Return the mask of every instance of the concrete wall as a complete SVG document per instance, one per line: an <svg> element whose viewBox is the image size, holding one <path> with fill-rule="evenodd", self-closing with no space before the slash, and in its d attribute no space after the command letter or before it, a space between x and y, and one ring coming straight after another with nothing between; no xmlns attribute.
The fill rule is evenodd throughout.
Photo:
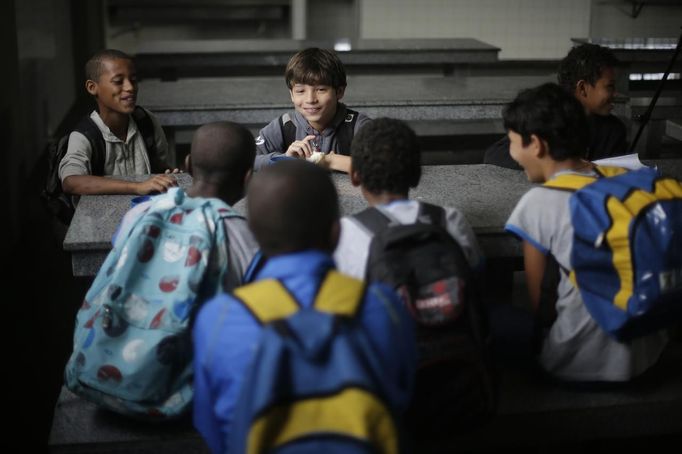
<svg viewBox="0 0 682 454"><path fill-rule="evenodd" d="M560 59L570 47L572 37L586 36L589 31L590 10L591 4L590 0L415 0L360 0L360 35L364 38L438 38L461 37L475 38L501 48L500 59Z"/></svg>
<svg viewBox="0 0 682 454"><path fill-rule="evenodd" d="M678 0L676 6L672 0L664 4L645 4L637 17L632 17L632 7L631 2L606 2L593 0L592 11L592 18L590 26L590 36L596 38L604 37L609 38L654 38L678 38L682 30L682 0Z"/></svg>
<svg viewBox="0 0 682 454"><path fill-rule="evenodd" d="M468 37L478 39L500 47L500 59L558 59L564 56L571 45L570 39L576 37L679 37L682 20L682 1L676 3L671 0L664 5L645 5L637 19L631 17L631 1L577 0L355 0L359 3L360 36L364 38L431 38Z"/></svg>

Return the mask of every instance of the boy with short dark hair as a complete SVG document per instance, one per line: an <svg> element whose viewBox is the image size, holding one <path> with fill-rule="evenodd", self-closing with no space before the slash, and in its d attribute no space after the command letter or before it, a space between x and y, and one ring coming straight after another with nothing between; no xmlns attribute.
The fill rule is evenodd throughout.
<svg viewBox="0 0 682 454"><path fill-rule="evenodd" d="M257 274L255 283L235 290L235 295L221 295L208 302L200 311L193 331L195 351L195 382L194 424L215 454L229 451L227 444L233 429L245 421L235 421L235 407L247 374L252 364L265 327L243 302L244 295L239 292L263 281L278 282L301 308L313 307L319 290L333 273L335 267L331 255L338 241L339 229L339 206L335 188L327 172L318 167L300 160L286 160L267 167L256 173L248 189L248 222L268 261ZM409 316L392 290L381 284L368 284L355 317L370 343L373 357L379 358L381 367L381 385L389 406L399 412L405 409L409 401L416 359L413 326ZM271 306L286 306L271 288L264 296ZM296 371L281 377L282 389L290 390L293 385L287 381ZM341 291L335 304L350 304L349 295ZM352 286L363 285L351 277L341 277ZM263 442L272 442L276 437L270 433ZM335 419L346 420L345 412L340 412ZM364 427L364 423L358 420L353 423L356 427Z"/></svg>
<svg viewBox="0 0 682 454"><path fill-rule="evenodd" d="M352 184L360 187L363 195L370 206L375 207L393 219L404 224L410 224L417 221L421 205L419 201L409 199L409 189L417 186L421 177L420 148L416 134L407 124L399 120L387 118L375 119L359 132L353 140L352 162L350 176ZM364 278L372 235L351 216L344 216L341 221L341 237L334 256L338 266L341 271L357 278ZM446 229L461 247L471 267L475 269L482 265L483 258L473 231L463 214L453 207L445 207Z"/></svg>
<svg viewBox="0 0 682 454"><path fill-rule="evenodd" d="M345 69L337 54L328 49L308 48L297 53L290 60L285 71L285 79L295 111L274 120L262 129L256 139L258 150L255 167L259 169L270 163L271 159L282 155L305 159L330 169L348 172L350 165L350 143L353 137L370 119L363 114L349 109L340 101L343 97L347 86Z"/></svg>
<svg viewBox="0 0 682 454"><path fill-rule="evenodd" d="M132 208L124 217L112 249L89 290L78 314L74 339L74 349L66 368L66 381L68 388L98 404L126 415L162 419L180 416L190 409L193 397L191 327L197 311L205 301L223 292L230 291L239 285L258 248L245 219L231 207L243 197L245 187L251 175L255 151L253 135L243 126L228 122L205 124L196 130L186 164L193 179L190 188L175 187ZM99 386L88 385L102 379L103 374L110 373L115 379ZM94 337L99 339L93 346L88 340Z"/></svg>
<svg viewBox="0 0 682 454"><path fill-rule="evenodd" d="M627 154L629 150L627 140L627 128L620 119L611 114L615 92L615 70L619 63L612 51L608 48L593 44L582 44L571 49L560 63L557 76L558 83L581 103L587 116L587 126L588 140L583 157L591 161ZM521 169L517 163L510 157L508 137L504 137L485 151L484 162L510 168Z"/></svg>
<svg viewBox="0 0 682 454"><path fill-rule="evenodd" d="M569 205L570 192L540 186L532 189L523 196L509 218L505 229L522 238L526 279L531 303L537 311L540 304L541 286L549 255L553 256L562 270L557 288L556 318L542 341L539 362L543 369L551 375L562 380L586 382L620 382L629 380L643 373L656 362L666 343L665 334L657 333L627 342L619 342L610 337L597 324L587 310L577 287L570 281L567 270L571 270L571 253L573 241L573 230ZM524 170L531 182L543 183L565 173L592 176L597 175L592 164L584 159L588 138L584 108L573 96L560 86L551 83L523 91L504 110L504 121L510 143L510 155Z"/></svg>
<svg viewBox="0 0 682 454"><path fill-rule="evenodd" d="M417 438L429 438L446 430L470 428L488 419L494 411L496 393L487 348L488 338L487 323L478 295L478 272L482 268L483 258L473 231L463 214L455 208L444 207L409 199L409 189L417 186L421 176L420 149L416 134L405 122L396 119L379 118L366 125L353 140L350 177L353 186L359 186L370 207L356 214L342 218L340 241L334 255L339 270L360 279L383 281L395 288L417 324L417 339L420 355L413 402L408 413L408 426Z"/></svg>
<svg viewBox="0 0 682 454"><path fill-rule="evenodd" d="M170 172L166 160L168 146L163 130L155 117L148 111L136 105L137 89L137 75L132 57L118 50L108 49L97 52L86 64L86 89L95 99L98 109L90 114L90 118L100 131L104 144L104 156L94 156L93 145L85 135L77 131L71 133L66 154L59 165L59 174L64 192L75 195L96 194L136 194L141 195L164 191L177 184L174 177L162 174ZM146 144L140 126L132 116L138 114L141 121L150 121L153 128L153 144ZM103 177L112 176L142 175L156 173L145 181L135 182ZM95 162L99 163L100 169L95 168ZM154 148L156 153L150 152L149 148Z"/></svg>

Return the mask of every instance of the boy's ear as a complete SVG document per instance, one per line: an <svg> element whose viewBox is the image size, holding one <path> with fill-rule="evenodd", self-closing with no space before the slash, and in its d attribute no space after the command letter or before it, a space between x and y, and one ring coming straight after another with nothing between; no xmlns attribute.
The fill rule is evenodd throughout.
<svg viewBox="0 0 682 454"><path fill-rule="evenodd" d="M185 158L184 165L185 163L185 171L191 175L192 173L191 154L187 154Z"/></svg>
<svg viewBox="0 0 682 454"><path fill-rule="evenodd" d="M243 186L244 189L246 189L253 175L253 169L249 169L246 173L244 177Z"/></svg>
<svg viewBox="0 0 682 454"><path fill-rule="evenodd" d="M330 231L329 244L330 248L330 252L333 252L337 247L340 236L340 229L341 231L340 223L337 218L332 225Z"/></svg>
<svg viewBox="0 0 682 454"><path fill-rule="evenodd" d="M91 80L86 80L85 85L85 87L87 91L90 95L95 96L97 95L97 83Z"/></svg>
<svg viewBox="0 0 682 454"><path fill-rule="evenodd" d="M579 99L588 97L587 96L587 86L588 82L582 79L576 83L575 94L574 92L575 96Z"/></svg>
<svg viewBox="0 0 682 454"><path fill-rule="evenodd" d="M535 134L531 134L530 139L530 147L531 151L536 158L543 158L547 153L548 149L548 145L546 141Z"/></svg>
<svg viewBox="0 0 682 454"><path fill-rule="evenodd" d="M338 87L336 90L337 100L338 100L342 99L345 93L345 88L347 87Z"/></svg>
<svg viewBox="0 0 682 454"><path fill-rule="evenodd" d="M362 182L358 172L353 169L351 163L350 176L351 183L354 187L358 187L360 186Z"/></svg>

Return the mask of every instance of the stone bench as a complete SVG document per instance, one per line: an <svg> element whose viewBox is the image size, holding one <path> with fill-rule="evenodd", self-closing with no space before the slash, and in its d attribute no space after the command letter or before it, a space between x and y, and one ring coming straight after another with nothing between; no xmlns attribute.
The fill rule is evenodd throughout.
<svg viewBox="0 0 682 454"><path fill-rule="evenodd" d="M633 440L641 439L654 440L658 437L682 437L682 420L679 416L682 406L682 341L678 340L669 346L657 367L645 380L613 390L590 391L570 388L550 383L519 369L505 368L501 374L499 414L487 425L465 434L420 444L418 452L482 451L518 447L550 447L583 445L591 443L622 443L624 447ZM55 411L49 445L51 453L209 453L207 446L187 421L165 425L153 425L129 420L107 412L62 389Z"/></svg>
<svg viewBox="0 0 682 454"><path fill-rule="evenodd" d="M211 452L193 427L189 418L177 422L157 424L132 420L104 410L72 393L63 386L55 408L49 443L49 452L54 453L124 453L145 454L150 453L207 454Z"/></svg>

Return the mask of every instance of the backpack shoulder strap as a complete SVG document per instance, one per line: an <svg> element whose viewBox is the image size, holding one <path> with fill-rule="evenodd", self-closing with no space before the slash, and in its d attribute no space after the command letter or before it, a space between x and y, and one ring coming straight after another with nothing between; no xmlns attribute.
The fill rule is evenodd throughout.
<svg viewBox="0 0 682 454"><path fill-rule="evenodd" d="M351 109L346 108L346 115L343 122L337 127L336 134L336 138L340 149L335 151L340 154L349 156L350 154L352 140L354 136L354 131L358 116L358 112Z"/></svg>
<svg viewBox="0 0 682 454"><path fill-rule="evenodd" d="M417 220L419 223L423 218L428 218L431 224L440 226L445 228L445 209L440 206L424 202L419 202L419 210Z"/></svg>
<svg viewBox="0 0 682 454"><path fill-rule="evenodd" d="M584 187L600 178L606 178L622 174L628 172L628 169L619 167L603 166L594 166L594 170L598 177L568 173L560 175L544 183L543 186L548 188L564 190L574 192Z"/></svg>
<svg viewBox="0 0 682 454"><path fill-rule="evenodd" d="M345 275L334 270L330 270L327 274L317 294L314 304L314 308L320 311L337 315L349 317L353 317L357 313L362 302L365 291L365 282Z"/></svg>
<svg viewBox="0 0 682 454"><path fill-rule="evenodd" d="M98 126L89 116L86 116L81 119L74 129L74 131L81 133L87 138L90 143L92 148L91 161L91 167L93 175L101 176L104 175L104 165L106 150L106 145L102 134Z"/></svg>
<svg viewBox="0 0 682 454"><path fill-rule="evenodd" d="M143 139L151 169L151 173L162 173L165 169L166 166L160 163L157 154L154 125L152 120L148 113L140 106L136 106L132 114L132 116L136 123L139 131Z"/></svg>
<svg viewBox="0 0 682 454"><path fill-rule="evenodd" d="M598 166L594 166L594 171L601 177L610 177L626 173L630 170L625 168L620 167L606 166L600 166L596 165Z"/></svg>
<svg viewBox="0 0 682 454"><path fill-rule="evenodd" d="M544 183L542 186L547 188L556 189L574 192L596 181L597 177L574 174L562 174Z"/></svg>
<svg viewBox="0 0 682 454"><path fill-rule="evenodd" d="M378 209L374 207L369 207L364 210L351 216L354 219L362 226L369 230L372 234L376 234L389 226L392 220Z"/></svg>
<svg viewBox="0 0 682 454"><path fill-rule="evenodd" d="M291 144L295 141L296 133L296 127L289 113L285 113L279 117L279 123L283 139L284 146L282 151L286 151Z"/></svg>
<svg viewBox="0 0 682 454"><path fill-rule="evenodd" d="M233 294L261 324L269 323L275 320L286 318L299 310L299 304L295 299L279 280L275 279L266 279L240 287L234 290Z"/></svg>
<svg viewBox="0 0 682 454"><path fill-rule="evenodd" d="M256 276L264 266L267 260L261 249L259 249L253 257L246 270L242 278L242 284L248 284L254 282Z"/></svg>

